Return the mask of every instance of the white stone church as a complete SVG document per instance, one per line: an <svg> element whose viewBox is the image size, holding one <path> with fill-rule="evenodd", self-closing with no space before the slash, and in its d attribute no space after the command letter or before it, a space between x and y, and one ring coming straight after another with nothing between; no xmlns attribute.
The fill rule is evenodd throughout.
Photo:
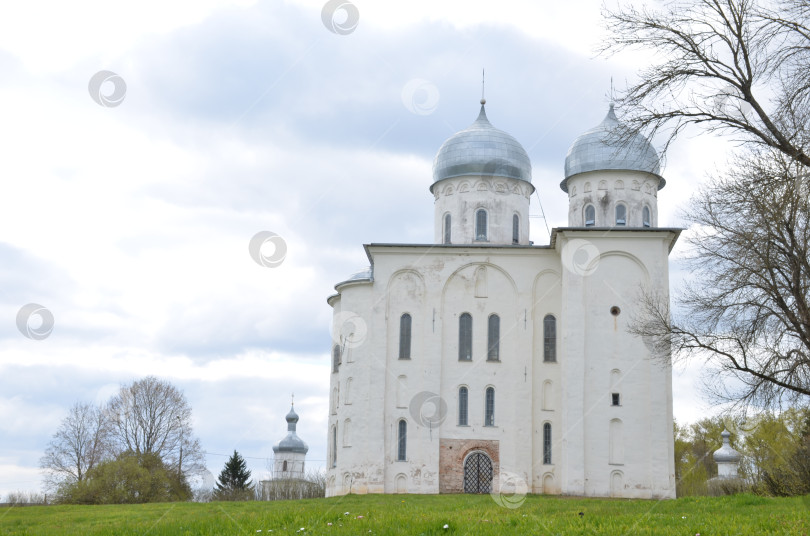
<svg viewBox="0 0 810 536"><path fill-rule="evenodd" d="M680 230L657 227L657 193L665 185L656 151L641 134L619 144L616 133L621 127L611 106L603 122L576 139L567 154L560 188L568 195L568 227L552 229L549 245L534 245L529 239L529 203L533 190L529 156L517 140L489 123L482 100L479 116L471 126L447 139L434 159L432 187L435 210L435 239L433 244L372 243L364 246L372 267L336 285L336 293L327 300L334 311L330 411L328 428L327 496L355 493L480 493L498 489L504 479L524 483L530 493L637 498L673 498L675 491L671 370L651 358L651 350L627 329L642 287L668 297L668 257Z"/></svg>

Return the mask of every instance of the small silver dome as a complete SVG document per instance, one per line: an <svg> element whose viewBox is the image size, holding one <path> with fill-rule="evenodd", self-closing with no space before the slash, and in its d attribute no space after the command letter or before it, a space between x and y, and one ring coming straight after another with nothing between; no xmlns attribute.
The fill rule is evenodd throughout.
<svg viewBox="0 0 810 536"><path fill-rule="evenodd" d="M518 141L507 133L494 127L488 122L483 102L479 115L475 122L467 128L453 135L443 143L434 160L433 169L434 183L431 187L431 193L435 184L444 179L466 175L484 175L511 178L531 183L531 164L527 153Z"/></svg>
<svg viewBox="0 0 810 536"><path fill-rule="evenodd" d="M337 291L340 286L350 283L354 283L373 280L373 270L371 266L362 270L356 272L351 275L346 279L336 284L334 287Z"/></svg>
<svg viewBox="0 0 810 536"><path fill-rule="evenodd" d="M622 126L615 115L613 102L611 103L608 113L600 124L579 136L569 148L565 161L565 179L559 184L563 191L568 192L567 179L580 173L602 170L621 170L646 172L659 177L658 190L664 187L665 181L660 175L660 158L650 142L640 133L634 133L629 140L617 140Z"/></svg>
<svg viewBox="0 0 810 536"><path fill-rule="evenodd" d="M372 277L372 270L370 266L366 268L356 272L351 275L346 281L355 281L370 280Z"/></svg>
<svg viewBox="0 0 810 536"><path fill-rule="evenodd" d="M730 446L729 438L731 434L725 429L722 434L723 442L722 447L714 452L713 455L715 462L722 463L737 463L741 458L741 454Z"/></svg>
<svg viewBox="0 0 810 536"><path fill-rule="evenodd" d="M274 453L283 452L290 452L306 454L308 451L308 445L296 435L296 425L299 419L298 415L295 412L292 406L290 412L286 415L286 420L288 424L288 434L271 448L273 448Z"/></svg>

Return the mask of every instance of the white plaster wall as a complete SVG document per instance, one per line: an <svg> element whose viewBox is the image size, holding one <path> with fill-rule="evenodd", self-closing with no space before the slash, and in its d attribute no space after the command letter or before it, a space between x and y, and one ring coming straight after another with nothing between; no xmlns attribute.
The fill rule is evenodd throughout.
<svg viewBox="0 0 810 536"><path fill-rule="evenodd" d="M651 231L642 232L616 231L583 231L562 231L556 244L563 258L563 316L566 326L563 371L563 426L566 431L563 447L565 480L562 492L579 495L647 498L674 497L674 457L672 431L671 372L668 366L653 359L643 341L627 332L627 325L635 310L642 284L668 296L667 254L671 233ZM624 453L622 459L610 460L610 421L620 419L623 436L619 449ZM612 407L610 395L614 388L621 394L621 407ZM620 491L610 489L614 474L621 474L622 486ZM611 382L612 370L620 371L618 386ZM612 315L610 309L615 306L622 312L617 316ZM586 258L592 262L574 262Z"/></svg>
<svg viewBox="0 0 810 536"><path fill-rule="evenodd" d="M443 180L433 185L432 189L435 198L434 209L434 229L435 243L442 244L444 239L444 216L449 213L451 217L451 244L458 244L482 243L475 239L475 213L478 208L485 208L488 212L488 240L484 243L499 244L513 244L512 223L514 214L519 215L519 245L529 245L529 208L530 196L534 189L532 185L524 181L499 177L462 176Z"/></svg>
<svg viewBox="0 0 810 536"><path fill-rule="evenodd" d="M274 479L301 479L305 477L305 459L306 455L302 453L286 452L277 452L274 457ZM287 460L287 471L283 471L283 462Z"/></svg>
<svg viewBox="0 0 810 536"><path fill-rule="evenodd" d="M718 472L718 476L722 478L738 478L738 468L736 462L717 462Z"/></svg>
<svg viewBox="0 0 810 536"><path fill-rule="evenodd" d="M560 494L561 473L558 467L562 457L562 444L560 440L564 432L561 426L562 392L560 359L563 354L564 340L562 334L565 327L561 321L561 264L556 254L543 256L544 263L539 269L533 284L532 311L533 332L532 337L532 376L533 380L532 393L532 478L528 487L533 493ZM557 318L557 362L544 362L544 317L549 314ZM551 424L552 440L552 451L551 464L544 464L543 425L547 422ZM546 395L545 389L550 389L550 395Z"/></svg>
<svg viewBox="0 0 810 536"><path fill-rule="evenodd" d="M615 227L615 206L622 202L627 208L627 227L643 227L642 222L643 206L649 207L651 214L651 227L658 227L657 197L659 178L648 173L633 171L602 170L578 174L567 179L569 202L569 210L568 225L574 227L585 226L585 208L589 203L595 207L595 227Z"/></svg>
<svg viewBox="0 0 810 536"><path fill-rule="evenodd" d="M349 493L381 493L385 491L383 467L380 454L384 439L384 414L381 410L385 389L386 363L380 347L384 340L385 320L383 315L375 314L380 304L375 303L372 283L360 282L340 286L340 296L330 300L333 310L333 344L340 343L345 347L338 373L332 373L330 380L330 412L328 429L327 496ZM337 465L331 468L332 426L337 426ZM348 342L340 340L340 330L348 324L356 326L357 332ZM343 444L343 428L347 419L351 422L351 438L348 447ZM346 405L344 395L348 379L351 379L351 403ZM333 414L331 397L334 389L338 389L338 403Z"/></svg>
<svg viewBox="0 0 810 536"><path fill-rule="evenodd" d="M670 370L649 361L645 345L625 331L639 282L647 280L666 293L668 245L673 233L661 231L580 231L558 232L556 248L444 248L440 246L368 246L374 261L374 281L341 285L340 296L331 300L336 325L354 314L362 319L367 331L362 342L348 348L330 386L345 390L345 381L352 379L352 399L348 405L342 398L328 424L338 426L338 466L327 470L327 494L397 492L397 480L404 477L407 493L437 493L439 489L439 442L440 438L498 440L501 470L523 478L533 492L610 496L614 472L622 473L621 497L674 497L674 468ZM438 423L421 417L408 406L418 393L431 393L446 404L447 412ZM465 311L473 316L473 362L458 361L458 316ZM542 318L549 313L557 316L557 363L543 363ZM486 362L487 317L494 312L501 317L501 362ZM612 466L608 458L610 420L620 418L624 424L624 461ZM411 360L399 360L399 319L404 311L413 316ZM595 269L576 267L570 246L588 244L598 253ZM469 387L469 426L457 426L458 386ZM493 385L496 393L495 427L484 426L484 390ZM408 424L407 461L396 461L397 423L404 418ZM621 369L622 408L610 407L611 370ZM542 423L552 423L552 465L542 464ZM348 418L351 422L350 446L342 446L342 427ZM549 408L544 407L543 386L549 380L553 386ZM616 303L623 311L618 317L611 316L608 309Z"/></svg>

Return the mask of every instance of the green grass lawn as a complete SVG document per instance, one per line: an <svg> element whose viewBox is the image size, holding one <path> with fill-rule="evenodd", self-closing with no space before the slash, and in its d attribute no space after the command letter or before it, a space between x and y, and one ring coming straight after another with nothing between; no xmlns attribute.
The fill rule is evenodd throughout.
<svg viewBox="0 0 810 536"><path fill-rule="evenodd" d="M443 534L498 535L505 534L618 535L622 534L712 536L717 535L810 534L810 502L808 498L765 498L748 495L715 498L694 497L663 501L622 500L529 496L517 509L500 506L488 495L410 495L364 496L352 495L347 497L294 501L218 503L172 503L135 505L89 506L15 507L0 509L0 534L29 535L258 535L332 535Z"/></svg>

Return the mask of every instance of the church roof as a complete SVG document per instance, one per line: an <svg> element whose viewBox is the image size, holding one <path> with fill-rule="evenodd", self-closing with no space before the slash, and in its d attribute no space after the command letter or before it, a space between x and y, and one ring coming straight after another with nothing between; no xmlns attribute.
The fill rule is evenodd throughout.
<svg viewBox="0 0 810 536"><path fill-rule="evenodd" d="M337 291L339 287L352 283L365 282L373 281L373 270L372 265L368 267L356 272L351 275L346 279L336 284L334 287Z"/></svg>
<svg viewBox="0 0 810 536"><path fill-rule="evenodd" d="M729 438L730 434L726 429L722 433L723 443L722 447L714 452L713 455L715 462L722 463L737 463L741 458L741 454L730 446Z"/></svg>
<svg viewBox="0 0 810 536"><path fill-rule="evenodd" d="M286 416L286 420L288 424L288 434L273 446L274 453L285 452L290 452L306 454L308 451L308 445L296 435L296 425L299 419L299 418L292 405L290 411Z"/></svg>
<svg viewBox="0 0 810 536"><path fill-rule="evenodd" d="M591 171L610 170L642 171L655 175L660 179L658 188L662 189L666 182L660 175L660 157L647 138L637 132L628 134L615 115L613 102L611 103L608 113L600 124L579 136L569 148L565 161L565 179L559 184L563 191L568 192L567 179L578 174Z"/></svg>
<svg viewBox="0 0 810 536"><path fill-rule="evenodd" d="M469 127L453 135L442 144L434 160L433 169L434 184L442 180L463 175L481 175L511 178L531 183L531 163L525 150L515 138L507 133L494 127L487 118L484 106L485 102L482 98L479 116Z"/></svg>

